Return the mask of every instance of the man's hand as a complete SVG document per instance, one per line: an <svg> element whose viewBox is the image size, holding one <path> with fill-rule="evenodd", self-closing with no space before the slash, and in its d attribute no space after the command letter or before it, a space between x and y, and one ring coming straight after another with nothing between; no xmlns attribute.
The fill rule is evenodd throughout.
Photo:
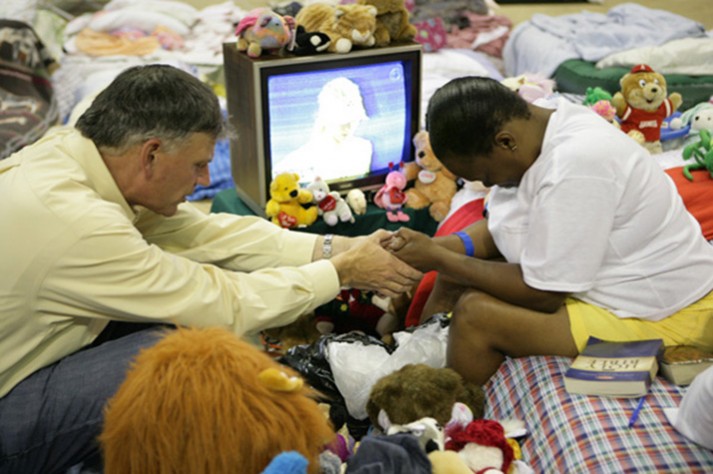
<svg viewBox="0 0 713 474"><path fill-rule="evenodd" d="M339 275L341 285L362 290L373 291L388 297L395 297L409 290L421 280L423 274L397 258L385 248L391 238L391 233L384 230L379 230L369 236L350 239L350 247L331 259Z"/></svg>

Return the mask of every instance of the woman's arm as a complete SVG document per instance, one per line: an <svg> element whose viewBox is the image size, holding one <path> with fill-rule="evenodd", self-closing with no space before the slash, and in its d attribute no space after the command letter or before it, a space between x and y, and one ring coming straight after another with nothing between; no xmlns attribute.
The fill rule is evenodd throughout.
<svg viewBox="0 0 713 474"><path fill-rule="evenodd" d="M525 282L519 265L495 260L499 255L485 225L480 221L467 229L468 235L472 236L475 249L475 258L466 256L463 245L459 237L452 235L437 240L407 228L400 229L394 238L391 248L395 255L421 271L439 271L439 277L459 286L478 289L508 303L543 312L553 312L560 308L568 294L541 290L528 286Z"/></svg>

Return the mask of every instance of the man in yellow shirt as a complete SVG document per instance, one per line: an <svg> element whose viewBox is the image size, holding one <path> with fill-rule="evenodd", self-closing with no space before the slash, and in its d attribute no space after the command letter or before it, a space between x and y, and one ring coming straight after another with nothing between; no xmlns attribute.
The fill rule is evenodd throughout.
<svg viewBox="0 0 713 474"><path fill-rule="evenodd" d="M209 185L208 165L224 126L217 99L209 88L191 75L169 66L152 65L125 70L94 101L74 127L58 130L0 163L0 186L4 201L0 211L0 355L0 472L61 472L88 459L97 459L103 404L121 382L128 364L139 349L156 341L155 322L176 325L228 327L239 335L286 324L334 298L342 286L373 290L392 297L408 290L422 275L383 249L381 243L391 235L385 231L357 238L325 237L281 229L261 218L219 214L206 215L182 203L198 184Z"/></svg>

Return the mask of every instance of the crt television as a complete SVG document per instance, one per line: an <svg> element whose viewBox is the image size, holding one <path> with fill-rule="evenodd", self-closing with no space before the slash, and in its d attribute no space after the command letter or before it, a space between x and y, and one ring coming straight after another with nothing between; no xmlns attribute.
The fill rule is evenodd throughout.
<svg viewBox="0 0 713 474"><path fill-rule="evenodd" d="M393 44L385 47L356 50L345 54L327 53L304 56L287 56L265 55L259 58L251 58L236 49L235 43L225 43L223 47L229 119L234 132L231 142L231 169L238 196L255 214L262 215L269 196L269 185L275 175L282 171L296 171L303 185L320 175L334 190L344 193L353 188L367 190L381 186L392 165L413 160L412 138L419 128L422 51L419 43Z"/></svg>

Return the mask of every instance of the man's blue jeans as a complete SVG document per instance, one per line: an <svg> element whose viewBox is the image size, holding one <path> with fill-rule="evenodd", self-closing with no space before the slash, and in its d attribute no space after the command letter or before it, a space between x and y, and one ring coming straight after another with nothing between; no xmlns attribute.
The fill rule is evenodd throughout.
<svg viewBox="0 0 713 474"><path fill-rule="evenodd" d="M15 387L0 402L0 474L63 473L69 468L88 460L101 461L100 450L97 438L101 431L105 403L115 392L122 382L133 358L143 348L153 345L163 332L155 326L144 325L141 330L86 348L34 373Z"/></svg>

